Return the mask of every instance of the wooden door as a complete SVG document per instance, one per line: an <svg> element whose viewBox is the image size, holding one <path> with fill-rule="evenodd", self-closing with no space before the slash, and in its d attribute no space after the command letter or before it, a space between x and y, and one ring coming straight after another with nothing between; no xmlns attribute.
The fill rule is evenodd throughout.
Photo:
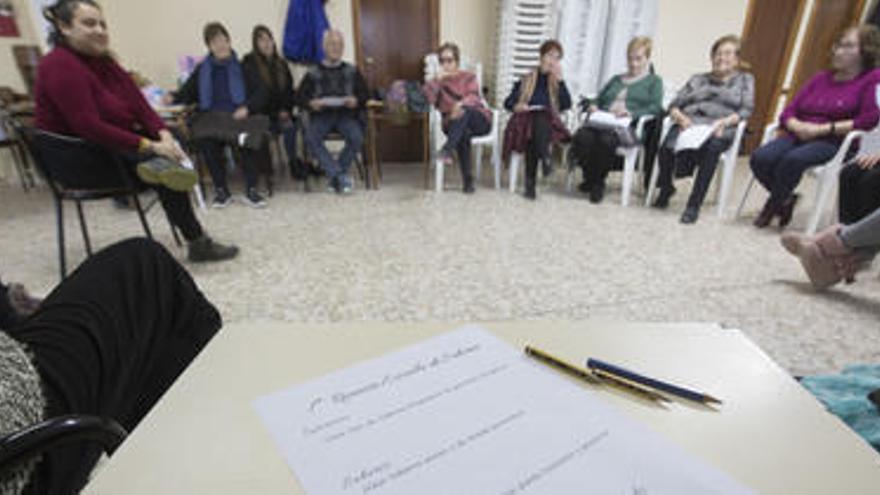
<svg viewBox="0 0 880 495"><path fill-rule="evenodd" d="M815 0L810 19L803 38L803 45L800 52L791 86L788 90L788 94L793 97L806 82L817 73L830 67L831 50L837 36L845 27L859 23L865 4L865 0Z"/></svg>
<svg viewBox="0 0 880 495"><path fill-rule="evenodd" d="M784 84L787 70L790 62L798 31L807 1L803 0L777 0L770 2L763 0L750 0L745 24L742 35L742 60L748 63L755 78L755 110L748 124L749 131L742 146L742 153L749 154L760 145L764 127L773 119L778 100Z"/></svg>
<svg viewBox="0 0 880 495"><path fill-rule="evenodd" d="M439 0L353 0L353 13L357 64L366 78L372 94L377 90L386 90L395 79L423 81L423 57L439 45ZM422 128L418 120L410 120L410 125L399 127L384 125L379 132L379 153L383 161L409 162L422 160Z"/></svg>

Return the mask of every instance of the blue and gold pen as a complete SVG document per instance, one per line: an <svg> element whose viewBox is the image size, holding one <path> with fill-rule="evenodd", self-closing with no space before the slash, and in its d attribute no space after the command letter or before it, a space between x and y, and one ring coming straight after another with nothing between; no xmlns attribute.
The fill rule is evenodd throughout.
<svg viewBox="0 0 880 495"><path fill-rule="evenodd" d="M646 386L659 391L664 392L689 400L706 404L722 404L722 401L705 393L695 391L663 381L648 377L620 367L592 358L587 360L586 365L589 370L617 377Z"/></svg>
<svg viewBox="0 0 880 495"><path fill-rule="evenodd" d="M527 355L541 362L558 370L590 383L597 384L607 384L654 402L668 402L669 399L651 389L626 379L609 375L600 371L594 370L588 370L572 364L531 346L526 346L524 350Z"/></svg>

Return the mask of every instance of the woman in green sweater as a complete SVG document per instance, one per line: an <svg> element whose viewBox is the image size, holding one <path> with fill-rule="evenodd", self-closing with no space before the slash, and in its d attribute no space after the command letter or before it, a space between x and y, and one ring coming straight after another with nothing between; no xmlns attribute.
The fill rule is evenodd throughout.
<svg viewBox="0 0 880 495"><path fill-rule="evenodd" d="M627 73L615 76L603 87L594 104L590 106L590 113L600 110L621 117L631 118L630 128L626 132L631 132L640 118L645 115L658 115L662 113L663 84L661 78L654 74L650 62L652 43L648 37L637 37L630 41L627 51L628 65ZM605 182L608 172L620 158L616 154L617 147L621 145L620 134L611 127L587 121L575 135L572 150L572 154L578 165L582 167L584 181L578 188L589 195L590 202L599 203L604 196Z"/></svg>

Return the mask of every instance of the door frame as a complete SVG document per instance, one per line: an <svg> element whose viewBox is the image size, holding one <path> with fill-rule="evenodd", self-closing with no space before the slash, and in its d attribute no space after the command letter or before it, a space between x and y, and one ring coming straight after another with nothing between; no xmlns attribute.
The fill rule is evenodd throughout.
<svg viewBox="0 0 880 495"><path fill-rule="evenodd" d="M799 52L797 59L794 63L791 83L789 87L785 88L781 88L781 94L788 96L788 102L814 74L803 74L801 70L802 62L809 57L808 50L804 50L803 45ZM815 2L811 10L808 14L809 18L804 30L804 36L802 41L802 45L808 43L808 39L816 30L817 19ZM856 5L854 9L853 15L848 24L858 24L862 22L866 9L867 0L856 0Z"/></svg>
<svg viewBox="0 0 880 495"><path fill-rule="evenodd" d="M754 122L752 123L759 126L757 130L760 136L768 123L774 120L778 103L781 96L787 92L787 88L784 88L788 70L787 70L791 63L795 48L800 26L806 13L807 0L799 0L795 17L798 21L794 24L795 28L790 30L786 43L782 60L783 68L773 85L773 90L769 100L770 108L768 108L763 122ZM741 39L745 36L750 33L754 16L763 0L750 0L747 9L746 16L746 20L741 33Z"/></svg>
<svg viewBox="0 0 880 495"><path fill-rule="evenodd" d="M365 71L365 65L364 54L361 47L361 27L360 23L361 5L361 0L352 0L352 17L353 24L355 52L357 66L362 72ZM428 0L431 17L431 44L435 47L439 46L440 2L440 0Z"/></svg>

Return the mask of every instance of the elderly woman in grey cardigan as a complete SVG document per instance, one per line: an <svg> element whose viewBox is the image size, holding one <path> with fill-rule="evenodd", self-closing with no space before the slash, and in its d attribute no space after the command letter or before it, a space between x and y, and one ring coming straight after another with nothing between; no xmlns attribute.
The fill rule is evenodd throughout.
<svg viewBox="0 0 880 495"><path fill-rule="evenodd" d="M654 204L655 208L666 208L672 195L676 192L673 182L673 171L677 177L689 176L697 168L697 175L685 210L681 217L681 222L687 224L696 222L702 204L714 174L720 155L731 146L739 122L748 120L754 108L754 77L740 69L740 39L733 35L728 35L717 40L711 48L712 72L694 75L679 92L669 107L669 115L674 124L663 143L659 152L659 182L660 192ZM683 150L676 153L675 148L680 133L694 125L710 125L715 129L708 139L696 150Z"/></svg>

